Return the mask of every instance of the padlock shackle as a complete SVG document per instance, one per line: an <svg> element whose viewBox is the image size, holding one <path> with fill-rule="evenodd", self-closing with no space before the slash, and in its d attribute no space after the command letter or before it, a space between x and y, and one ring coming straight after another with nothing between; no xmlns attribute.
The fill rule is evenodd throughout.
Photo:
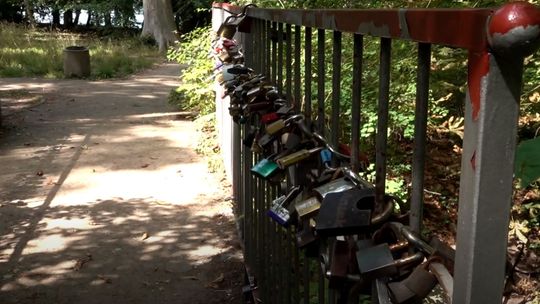
<svg viewBox="0 0 540 304"><path fill-rule="evenodd" d="M316 132L310 132L311 136L312 137L319 142L329 150L336 156L345 160L350 160L350 156L347 155L340 152L327 142L325 138L323 136ZM309 137L309 134L305 134L308 135Z"/></svg>
<svg viewBox="0 0 540 304"><path fill-rule="evenodd" d="M408 226L403 225L400 229L400 233L405 237L410 244L414 246L427 255L432 255L435 251L433 247L431 246L426 242L417 234L411 230Z"/></svg>
<svg viewBox="0 0 540 304"><path fill-rule="evenodd" d="M425 257L423 253L419 251L412 255L399 259L394 262L394 266L398 267L398 268L414 264L416 265L422 263Z"/></svg>

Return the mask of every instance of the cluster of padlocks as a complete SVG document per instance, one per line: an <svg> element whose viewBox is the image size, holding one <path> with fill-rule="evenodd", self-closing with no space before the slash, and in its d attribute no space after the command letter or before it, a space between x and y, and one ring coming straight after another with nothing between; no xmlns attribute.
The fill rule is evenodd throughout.
<svg viewBox="0 0 540 304"><path fill-rule="evenodd" d="M381 301L386 289L389 303L414 303L426 298L438 282L447 296L452 294L453 278L454 251L437 239L427 242L423 240L407 226L407 216L403 202L391 195L376 196L375 187L350 168L350 153L344 145L333 147L315 127L285 99L276 87L260 74L243 64L243 56L238 44L233 38L241 14L227 19L218 31L213 50L219 70L216 79L224 88L224 94L230 97L229 112L235 122L246 126L242 143L248 149L262 157L250 170L253 175L280 189L281 194L273 200L267 214L276 224L284 226L295 226L297 248L305 251L305 256L320 258L322 270L329 282L329 288L355 290L359 293L371 294L375 285ZM397 212L395 206L399 206L401 211Z"/></svg>

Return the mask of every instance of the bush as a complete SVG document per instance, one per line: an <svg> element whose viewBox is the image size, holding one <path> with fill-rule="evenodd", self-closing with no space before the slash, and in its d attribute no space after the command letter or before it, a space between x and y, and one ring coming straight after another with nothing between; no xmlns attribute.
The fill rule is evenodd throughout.
<svg viewBox="0 0 540 304"><path fill-rule="evenodd" d="M200 27L182 36L180 42L175 46L169 50L167 55L168 59L176 61L182 65L186 66L181 73L182 85L171 93L169 100L172 104L182 109L187 110L195 111L202 115L208 114L215 111L214 96L214 92L212 86L212 74L213 66L212 61L209 57L209 52L211 45L211 38L212 36L210 27Z"/></svg>

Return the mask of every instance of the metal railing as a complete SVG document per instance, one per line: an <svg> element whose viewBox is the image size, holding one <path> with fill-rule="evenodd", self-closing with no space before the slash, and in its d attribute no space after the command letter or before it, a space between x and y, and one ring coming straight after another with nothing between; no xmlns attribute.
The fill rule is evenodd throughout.
<svg viewBox="0 0 540 304"><path fill-rule="evenodd" d="M453 303L501 303L505 271L508 226L512 194L513 164L517 134L517 125L524 56L533 52L538 41L540 24L538 8L524 3L509 3L498 9L302 10L288 10L249 8L243 31L238 38L243 44L246 65L267 76L297 109L302 109L307 120L316 119L315 125L323 131L328 119L330 128L326 131L332 144L338 145L341 90L342 36L351 35L354 42L351 120L351 167L355 170L360 168L359 156L362 98L362 65L364 36L379 37L380 43L378 114L376 141L375 181L377 197L384 195L386 176L386 161L392 40L407 40L417 43L417 67L410 225L416 233L421 230L424 198L424 169L426 157L426 135L428 111L431 45L441 45L468 50L468 87L465 104L465 125L461 169ZM294 227L284 228L266 217L266 211L277 194L277 189L252 176L249 169L260 159L240 142L248 127L233 125L232 130L232 149L233 187L239 211L246 263L259 299L264 303L333 303L335 295L325 284L323 273L317 270L318 260L307 256L295 247ZM327 72L325 68L325 37L332 36L332 63L330 107L330 117L325 117ZM312 70L312 54L317 53L317 71ZM313 101L312 83L317 83L317 98ZM311 41L315 30L318 44L314 46ZM237 9L223 4L214 4L215 7ZM302 67L301 49L305 57Z"/></svg>

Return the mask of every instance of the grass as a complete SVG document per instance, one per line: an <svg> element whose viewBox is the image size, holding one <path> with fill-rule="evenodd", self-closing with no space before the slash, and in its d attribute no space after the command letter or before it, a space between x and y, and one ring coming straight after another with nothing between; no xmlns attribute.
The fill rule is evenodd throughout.
<svg viewBox="0 0 540 304"><path fill-rule="evenodd" d="M127 35L120 37L100 37L95 34L78 34L57 30L33 29L24 26L7 23L0 23L0 77L30 77L63 78L63 49L68 46L75 45L89 46L91 62L91 78L102 78L121 77L151 66L157 61L162 60L156 47L146 44L139 38Z"/></svg>

